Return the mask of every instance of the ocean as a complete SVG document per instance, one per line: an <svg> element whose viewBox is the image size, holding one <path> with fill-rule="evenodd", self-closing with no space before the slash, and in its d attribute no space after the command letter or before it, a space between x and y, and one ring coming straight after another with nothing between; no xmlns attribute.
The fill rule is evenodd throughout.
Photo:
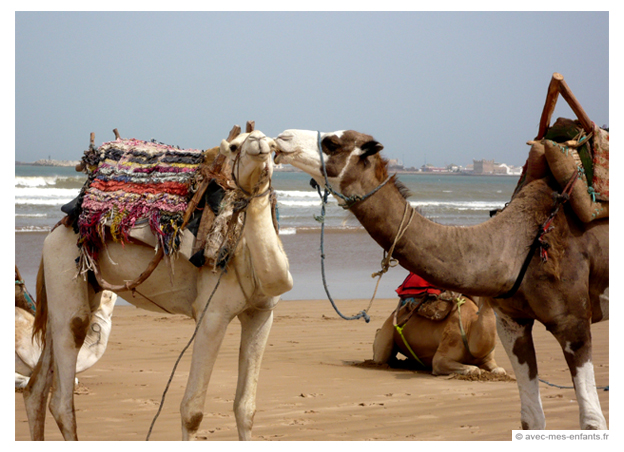
<svg viewBox="0 0 624 452"><path fill-rule="evenodd" d="M84 174L76 172L73 167L54 167L15 165L15 245L16 263L33 294L43 241L51 227L63 217L60 207L77 196L86 178ZM293 289L281 297L285 300L326 299L320 272L320 225L313 217L320 214L320 200L317 192L309 185L310 177L302 172L274 172L273 186L277 193L281 238L288 256L295 285ZM487 221L491 210L503 207L510 199L518 180L517 176L481 176L418 174L400 174L399 179L412 193L409 202L429 218L441 224L469 226ZM331 196L326 211L325 265L329 289L334 299L350 299L371 298L376 282L370 275L379 270L383 251L367 234L353 215L342 209ZM394 291L407 275L406 270L396 266L383 276L377 297L390 298L396 296Z"/></svg>

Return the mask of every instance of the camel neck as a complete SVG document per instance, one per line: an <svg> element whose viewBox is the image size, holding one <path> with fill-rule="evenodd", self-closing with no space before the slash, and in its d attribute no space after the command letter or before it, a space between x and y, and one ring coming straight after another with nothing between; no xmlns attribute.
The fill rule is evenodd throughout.
<svg viewBox="0 0 624 452"><path fill-rule="evenodd" d="M435 285L470 295L485 296L497 296L509 290L515 281L539 226L534 206L550 206L551 202L531 203L526 195L518 199L495 217L479 225L467 227L441 225L429 220L416 211L403 237L397 242L393 255L403 267L423 277ZM406 210L407 201L394 184L388 184L372 197L353 206L351 210L374 240L387 251L392 245ZM536 196L549 196L543 188ZM411 214L412 206L407 206Z"/></svg>

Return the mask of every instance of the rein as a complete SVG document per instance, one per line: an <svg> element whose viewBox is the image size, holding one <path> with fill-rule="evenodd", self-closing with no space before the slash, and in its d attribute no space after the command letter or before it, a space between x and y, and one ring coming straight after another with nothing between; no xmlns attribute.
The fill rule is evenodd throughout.
<svg viewBox="0 0 624 452"><path fill-rule="evenodd" d="M241 240L247 219L246 211L251 201L255 198L259 198L266 195L273 190L269 183L269 188L262 193L258 194L257 191L261 183L266 180L263 176L254 188L254 193L248 193L234 180L237 187L246 197L241 205L236 207L236 214L243 214L242 226L233 248L234 251L227 256L216 283L198 319L193 333L187 345L184 347L175 363L170 376L163 393L156 415L153 419L147 434L146 441L149 441L155 423L161 412L165 399L167 393L177 368L184 354L194 341L210 303L220 284L223 276L226 272L227 267L234 254Z"/></svg>
<svg viewBox="0 0 624 452"><path fill-rule="evenodd" d="M544 235L554 229L552 223L560 208L569 198L575 184L578 179L576 171L575 172L561 193L554 192L553 195L555 202L551 213L545 222L541 225L522 266L519 274L513 286L509 291L493 298L500 299L505 299L510 298L516 293L520 286L531 262L534 254L538 247L540 248L540 256L544 264L548 259L548 252L549 245L544 239Z"/></svg>
<svg viewBox="0 0 624 452"><path fill-rule="evenodd" d="M339 204L343 209L348 210L355 204L372 196L390 180L390 176L374 189L363 196L357 195L346 196L334 190L329 183L323 154L322 147L320 130L317 133L317 141L320 158L325 184L323 195L318 184L315 186L321 199L321 215L313 217L321 223L321 238L320 242L322 282L327 296L334 309L339 316L346 320L355 320L363 317L367 324L371 321L368 312L371 307L382 275L388 270L390 263L391 251L388 257L384 256L382 263L382 271L375 274L373 276L379 275L377 286L369 304L368 308L351 317L347 317L340 312L328 289L325 272L324 233L326 204L328 199L329 193L344 201L344 204ZM392 248L394 247L411 221L411 216L408 223L403 227L405 215Z"/></svg>
<svg viewBox="0 0 624 452"><path fill-rule="evenodd" d="M355 204L368 198L374 194L388 182L392 178L389 175L383 182L370 192L362 196L356 195L346 196L334 190L329 183L324 158L322 148L320 131L317 131L317 141L320 158L325 184L325 191L328 191L340 199L344 201L344 204L340 204L343 209L348 210Z"/></svg>

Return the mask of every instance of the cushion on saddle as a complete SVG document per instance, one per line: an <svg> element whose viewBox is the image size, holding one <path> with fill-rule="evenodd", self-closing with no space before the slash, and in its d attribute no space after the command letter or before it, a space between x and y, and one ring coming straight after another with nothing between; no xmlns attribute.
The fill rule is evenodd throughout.
<svg viewBox="0 0 624 452"><path fill-rule="evenodd" d="M586 223L596 219L609 217L609 132L594 125L591 137L586 134L579 122L564 118L558 118L541 141L531 142L532 146L521 176L512 198L527 184L533 180L547 176L549 170L563 189L573 175L579 179L574 185L570 198L572 208L580 220Z"/></svg>
<svg viewBox="0 0 624 452"><path fill-rule="evenodd" d="M609 180L608 163L609 147L608 132L595 126L591 136L587 136L578 122L563 118L559 118L551 128L542 141L544 145L546 158L550 169L558 183L563 187L567 184L571 177L578 177L570 196L570 203L574 211L581 221L587 223L593 220L609 216ZM573 142L579 143L574 146Z"/></svg>
<svg viewBox="0 0 624 452"><path fill-rule="evenodd" d="M78 242L81 252L79 266L82 272L91 267L91 262L97 259L100 249L105 242L107 228L114 241L129 242L129 231L138 223L147 222L152 232L167 255L175 253L180 245L180 227L192 193L195 179L203 159L203 150L181 149L153 141L149 142L133 139L118 139L103 144L98 148L92 147L83 158L88 177L79 197L79 213L76 225L79 237Z"/></svg>
<svg viewBox="0 0 624 452"><path fill-rule="evenodd" d="M421 297L425 295L438 295L442 293L442 289L437 288L415 273L410 272L409 274L400 286L395 290L401 299L413 297Z"/></svg>

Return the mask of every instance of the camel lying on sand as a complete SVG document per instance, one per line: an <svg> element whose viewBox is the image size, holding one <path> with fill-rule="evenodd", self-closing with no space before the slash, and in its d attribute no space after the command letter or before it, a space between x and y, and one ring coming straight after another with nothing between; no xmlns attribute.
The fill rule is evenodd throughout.
<svg viewBox="0 0 624 452"><path fill-rule="evenodd" d="M434 375L447 375L453 373L465 375L480 375L483 370L502 375L506 374L505 370L497 365L494 359L494 350L496 339L496 324L494 312L487 301L477 297L478 304L469 297L438 289L432 286L427 287L428 283L421 278L423 284L419 294L401 294L400 289L405 286L405 282L398 289L401 299L398 307L377 331L373 346L373 361L380 364L387 363L392 365L398 352L427 368L431 368ZM426 308L440 304L444 313L441 319L435 319L440 310ZM410 274L406 281L411 277L416 275Z"/></svg>
<svg viewBox="0 0 624 452"><path fill-rule="evenodd" d="M289 163L311 175L320 186L330 189L340 204L351 211L375 241L386 251L393 247L391 255L402 266L438 286L464 294L487 297L497 315L497 331L512 364L519 389L521 408L521 424L524 429L545 429L546 422L540 396L538 368L531 328L536 320L544 324L560 343L573 381L579 408L581 429L606 429L607 425L596 390L591 345L591 323L608 319L609 279L609 218L598 219L584 225L566 203L560 209L553 199L563 190L549 170L519 188L506 208L488 221L472 227L454 227L434 223L418 213L407 200L407 192L396 176L389 178L387 161L378 154L384 147L371 136L351 130L325 133L305 130L286 130L275 139L278 146L275 159L276 163ZM543 243L546 238L550 246L548 261L544 263L534 245ZM524 277L518 287L517 282L522 270Z"/></svg>
<svg viewBox="0 0 624 452"><path fill-rule="evenodd" d="M155 256L162 256L163 245L156 251L153 247L130 242L123 245L106 238L106 256L92 262L94 272L100 286L105 283L135 306L158 312L183 314L194 319L197 326L187 386L180 408L183 440L194 439L202 421L207 388L220 346L231 321L236 317L240 320L241 330L238 382L233 406L240 439L250 439L256 407L256 393L261 362L273 320L273 310L282 294L291 289L293 283L287 258L275 227L271 205L272 149L275 143L260 131L238 134L233 131L229 140L223 140L219 149L231 171L232 204L237 210L231 216L232 230L237 231L224 271L213 272L212 265L198 267L180 255L169 256L168 260L175 263L175 273L165 260L153 264ZM36 326L47 325L43 352L24 394L32 440L43 440L48 394L51 388L50 410L66 440L77 440L77 426L73 400L73 382L80 341L93 303L94 289L86 278L76 277L77 236L71 228L58 227L45 239L39 277L44 283L37 285L38 303L47 305L47 310L37 310ZM130 292L128 279L135 278L145 268L152 269L152 273ZM175 151L157 154L166 157Z"/></svg>
<svg viewBox="0 0 624 452"><path fill-rule="evenodd" d="M21 278L16 275L15 337L15 388L24 389L28 383L34 368L38 361L42 351L42 344L33 338L33 328L35 316L35 305L23 282ZM84 342L78 354L76 365L76 373L83 372L95 364L104 355L112 327L112 314L118 296L111 291L103 291L99 296L99 304L97 309L92 313ZM30 299L33 303L31 307Z"/></svg>

